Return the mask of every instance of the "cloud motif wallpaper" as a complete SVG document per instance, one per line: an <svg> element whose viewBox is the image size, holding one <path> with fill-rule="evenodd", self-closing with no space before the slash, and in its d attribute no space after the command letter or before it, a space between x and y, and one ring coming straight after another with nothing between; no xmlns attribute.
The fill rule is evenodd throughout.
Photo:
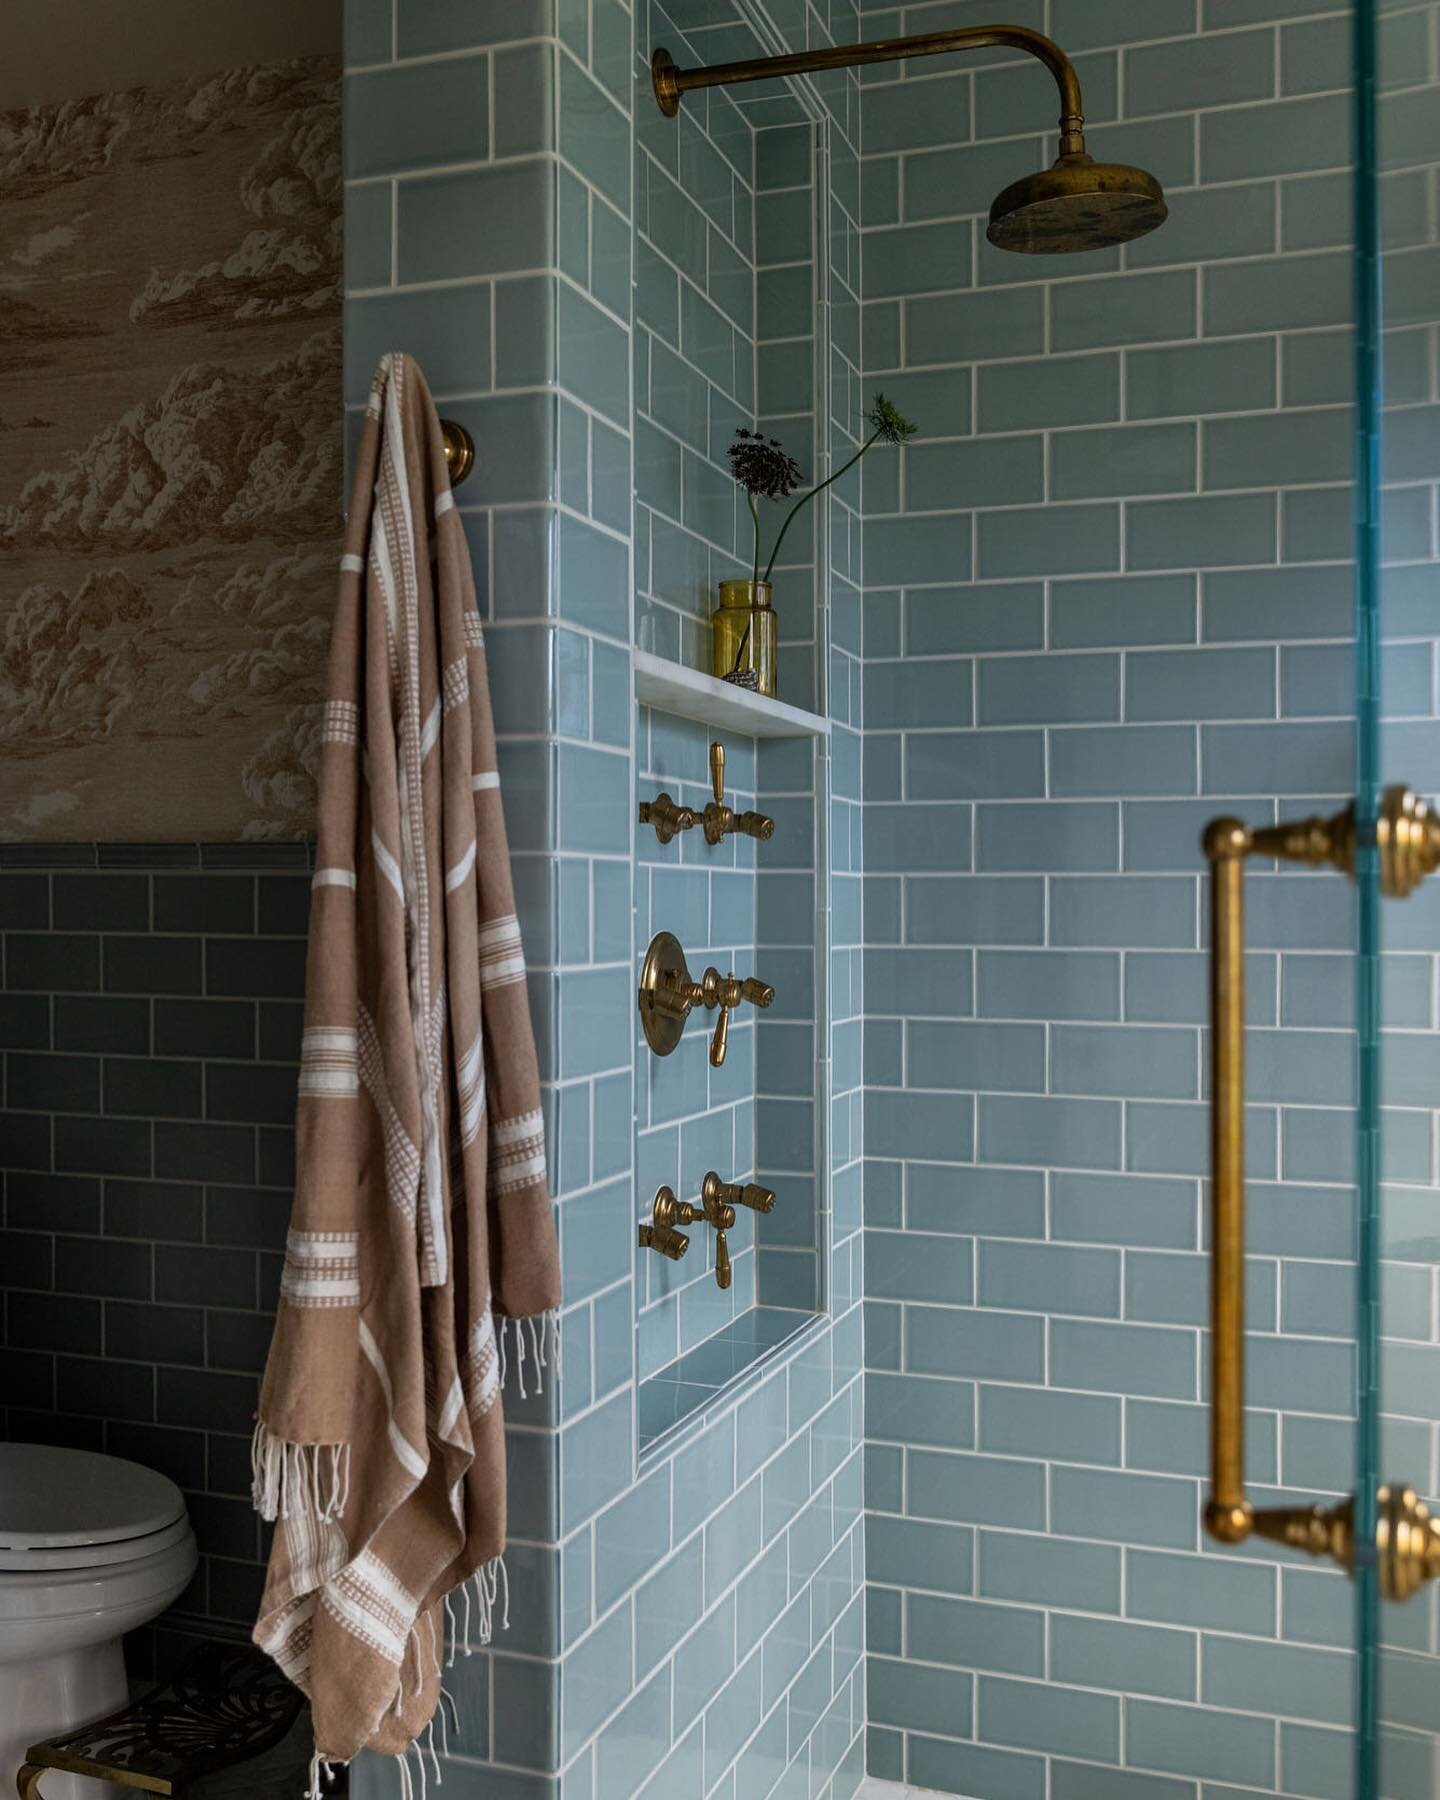
<svg viewBox="0 0 1440 1800"><path fill-rule="evenodd" d="M287 839L312 829L316 731L343 505L339 62L311 57L0 115L0 839Z"/></svg>

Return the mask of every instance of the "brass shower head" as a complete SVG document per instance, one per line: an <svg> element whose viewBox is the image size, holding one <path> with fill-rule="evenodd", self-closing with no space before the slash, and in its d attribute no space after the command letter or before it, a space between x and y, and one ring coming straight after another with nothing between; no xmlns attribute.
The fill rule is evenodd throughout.
<svg viewBox="0 0 1440 1800"><path fill-rule="evenodd" d="M1161 184L1147 172L1134 166L1096 162L1082 150L1063 154L1052 167L1016 181L1000 193L991 206L987 238L1000 249L1027 254L1056 254L1109 248L1135 239L1157 228L1169 216Z"/></svg>

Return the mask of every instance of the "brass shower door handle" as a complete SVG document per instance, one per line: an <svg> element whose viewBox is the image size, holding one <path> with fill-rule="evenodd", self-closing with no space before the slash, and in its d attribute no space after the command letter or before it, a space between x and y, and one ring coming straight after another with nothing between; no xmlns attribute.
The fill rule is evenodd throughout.
<svg viewBox="0 0 1440 1800"><path fill-rule="evenodd" d="M1211 1303L1210 1316L1210 1490L1203 1517L1207 1532L1222 1543L1238 1545L1253 1534L1314 1555L1328 1555L1348 1571L1354 1566L1353 1497L1333 1506L1255 1508L1246 1497L1244 1467L1245 1001L1244 863L1252 855L1355 872L1356 818L1353 805L1327 820L1319 817L1253 829L1232 817L1216 818L1206 829L1201 843L1210 866ZM1380 1487L1376 1551L1382 1591L1388 1599L1406 1599L1440 1571L1440 1527L1412 1489ZM1408 789L1386 789L1375 834L1382 892L1403 899L1440 864L1440 818Z"/></svg>

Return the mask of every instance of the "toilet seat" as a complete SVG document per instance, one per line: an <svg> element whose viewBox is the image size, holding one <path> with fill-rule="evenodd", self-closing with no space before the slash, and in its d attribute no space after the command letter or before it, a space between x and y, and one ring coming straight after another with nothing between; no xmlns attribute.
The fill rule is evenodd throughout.
<svg viewBox="0 0 1440 1800"><path fill-rule="evenodd" d="M96 1453L43 1445L0 1443L0 1576L110 1568L144 1559L182 1540L189 1531L183 1495L167 1477L133 1462Z"/></svg>

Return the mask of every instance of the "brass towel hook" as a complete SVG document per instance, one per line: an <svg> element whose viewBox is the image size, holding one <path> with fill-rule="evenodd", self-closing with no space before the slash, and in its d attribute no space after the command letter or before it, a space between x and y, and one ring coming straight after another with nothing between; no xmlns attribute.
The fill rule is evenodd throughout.
<svg viewBox="0 0 1440 1800"><path fill-rule="evenodd" d="M470 433L464 426L453 420L441 419L440 424L446 461L452 490L462 484L472 471L476 457L474 441Z"/></svg>

